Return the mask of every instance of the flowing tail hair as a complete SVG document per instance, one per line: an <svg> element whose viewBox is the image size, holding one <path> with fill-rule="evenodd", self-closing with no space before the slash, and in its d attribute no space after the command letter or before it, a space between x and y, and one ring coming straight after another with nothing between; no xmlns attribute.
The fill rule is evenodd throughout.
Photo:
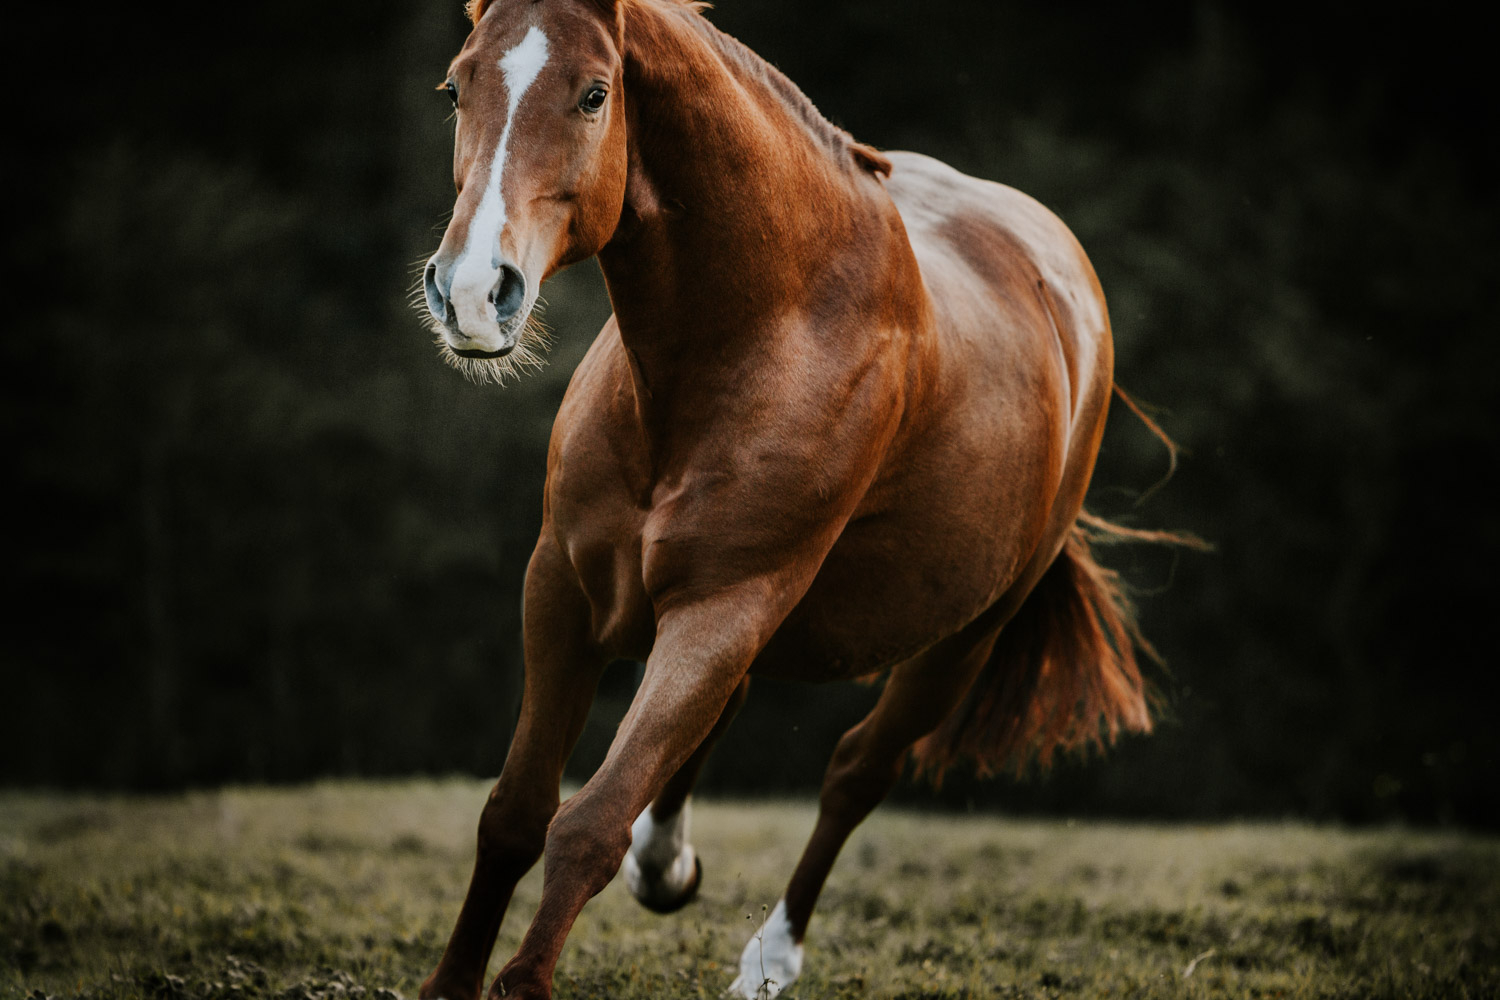
<svg viewBox="0 0 1500 1000"><path fill-rule="evenodd" d="M970 760L981 778L1008 771L1021 777L1034 761L1045 771L1059 752L1083 752L1112 744L1121 732L1150 732L1155 698L1141 672L1137 651L1160 665L1160 657L1139 630L1131 601L1118 574L1095 561L1093 545L1124 541L1158 543L1204 550L1211 547L1190 534L1129 529L1083 511L1069 530L1062 549L1000 635L987 662L965 696L940 727L917 743L912 752L916 773L937 787L946 771L961 760ZM1117 386L1120 397L1169 448L1174 469L1178 448Z"/></svg>

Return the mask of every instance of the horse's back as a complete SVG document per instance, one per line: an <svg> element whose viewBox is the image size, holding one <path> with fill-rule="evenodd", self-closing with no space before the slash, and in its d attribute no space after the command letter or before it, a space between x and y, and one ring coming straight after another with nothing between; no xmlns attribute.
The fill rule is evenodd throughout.
<svg viewBox="0 0 1500 1000"><path fill-rule="evenodd" d="M933 158L910 152L895 152L887 189L900 213L935 309L941 349L950 354L951 367L970 373L992 373L1002 379L1019 370L1036 371L1035 359L1016 356L1060 348L1067 397L1067 433L1091 423L1100 394L1107 396L1112 377L1110 329L1101 288L1082 247L1061 220L1036 200L1006 185L971 177Z"/></svg>

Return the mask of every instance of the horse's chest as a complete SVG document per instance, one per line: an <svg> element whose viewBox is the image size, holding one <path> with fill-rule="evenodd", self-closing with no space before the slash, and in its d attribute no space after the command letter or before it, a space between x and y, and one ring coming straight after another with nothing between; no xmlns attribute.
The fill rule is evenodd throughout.
<svg viewBox="0 0 1500 1000"><path fill-rule="evenodd" d="M624 494L599 483L564 482L550 484L553 530L565 552L591 610L590 633L599 646L614 657L644 659L651 649L655 628L654 612L643 583L641 544L643 514Z"/></svg>

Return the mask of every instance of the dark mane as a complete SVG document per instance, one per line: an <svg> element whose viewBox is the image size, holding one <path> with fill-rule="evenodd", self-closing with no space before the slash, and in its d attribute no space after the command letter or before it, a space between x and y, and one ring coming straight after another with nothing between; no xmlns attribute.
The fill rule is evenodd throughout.
<svg viewBox="0 0 1500 1000"><path fill-rule="evenodd" d="M801 119L815 137L837 158L849 157L863 170L887 177L893 169L890 161L871 146L858 142L846 131L829 122L796 84L756 53L719 29L701 15L711 4L705 0L593 0L608 11L613 11L617 5L625 6L626 18L631 4L650 5L681 10L688 14L705 39L733 66L737 67L749 77L766 85ZM465 10L473 23L477 24L493 0L467 0Z"/></svg>
<svg viewBox="0 0 1500 1000"><path fill-rule="evenodd" d="M464 7L466 16L475 24L481 19L485 11L494 0L466 0ZM694 10L702 10L713 6L708 0L664 0L664 2ZM606 14L612 14L618 0L592 0L604 9ZM534 4L541 0L532 0Z"/></svg>
<svg viewBox="0 0 1500 1000"><path fill-rule="evenodd" d="M711 5L701 0L643 0L666 6L684 8L696 16L692 19L702 34L730 65L738 68L750 78L766 85L799 117L817 139L836 157L849 156L864 170L884 176L891 173L891 162L871 146L857 141L846 131L830 122L796 84L758 54L734 38L721 31L700 14Z"/></svg>

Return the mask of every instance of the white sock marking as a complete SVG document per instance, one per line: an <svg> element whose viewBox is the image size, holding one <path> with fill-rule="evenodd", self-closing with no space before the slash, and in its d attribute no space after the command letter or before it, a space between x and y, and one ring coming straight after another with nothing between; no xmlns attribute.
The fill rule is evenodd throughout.
<svg viewBox="0 0 1500 1000"><path fill-rule="evenodd" d="M695 876L695 852L689 840L691 802L687 801L675 817L660 823L653 817L649 805L632 825L632 843L623 865L627 887L638 898L665 896L669 898L680 896L688 887Z"/></svg>
<svg viewBox="0 0 1500 1000"><path fill-rule="evenodd" d="M784 900L780 900L760 930L747 944L741 957L739 975L729 988L730 993L745 1000L770 1000L787 988L800 974L804 953L803 946L793 940L791 926L786 916Z"/></svg>
<svg viewBox="0 0 1500 1000"><path fill-rule="evenodd" d="M470 220L465 246L454 269L451 298L460 330L471 338L481 339L498 330L494 308L487 298L499 278L499 238L507 219L502 182L508 143L522 97L535 81L549 59L549 42L540 27L532 26L522 40L499 60L508 93L507 119L490 164L486 186L478 208Z"/></svg>

